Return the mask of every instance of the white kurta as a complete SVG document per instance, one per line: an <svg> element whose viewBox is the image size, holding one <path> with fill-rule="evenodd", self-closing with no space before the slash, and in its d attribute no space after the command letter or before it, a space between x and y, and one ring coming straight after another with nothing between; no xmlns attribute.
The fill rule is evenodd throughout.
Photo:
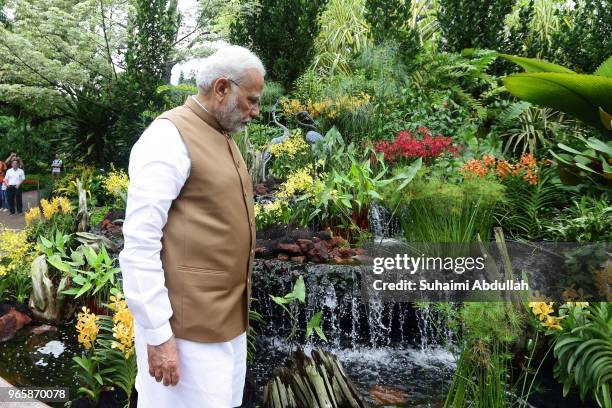
<svg viewBox="0 0 612 408"><path fill-rule="evenodd" d="M162 230L166 223L171 203L179 194L188 177L191 164L187 149L175 125L168 120L155 120L145 131L131 151L129 169L129 183L126 214L123 229L125 244L119 258L123 276L123 289L126 300L135 321L135 347L138 365L136 385L139 394L138 407L179 408L183 407L212 408L229 408L241 405L246 367L246 333L230 341L221 343L203 343L177 339L179 358L180 381L176 386L165 386L151 377L148 371L147 344L158 345L168 340L173 335L169 321L172 313L160 257Z"/></svg>

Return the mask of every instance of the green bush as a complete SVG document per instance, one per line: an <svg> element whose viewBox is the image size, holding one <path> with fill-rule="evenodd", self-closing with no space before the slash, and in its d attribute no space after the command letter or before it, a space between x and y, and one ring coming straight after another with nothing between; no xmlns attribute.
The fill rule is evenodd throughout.
<svg viewBox="0 0 612 408"><path fill-rule="evenodd" d="M422 174L408 186L404 196L404 200L406 204L401 213L400 220L408 242L439 243L464 243L475 242L478 233L483 240L487 241L491 235L494 222L494 209L504 201L504 187L497 181L490 179L468 179L458 183L446 181L438 177L427 177Z"/></svg>
<svg viewBox="0 0 612 408"><path fill-rule="evenodd" d="M589 242L612 242L612 207L610 202L605 196L598 199L594 199L587 196L583 196L578 200L574 199L572 206L556 212L558 213L546 228L547 235L556 241L588 243Z"/></svg>
<svg viewBox="0 0 612 408"><path fill-rule="evenodd" d="M515 0L499 0L495 1L479 0L439 0L438 19L442 33L442 49L459 52L467 48L475 48L499 50L503 47L505 36L504 32L506 16L512 11Z"/></svg>
<svg viewBox="0 0 612 408"><path fill-rule="evenodd" d="M232 23L230 30L230 41L250 48L261 58L269 73L271 78L288 87L309 65L313 56L313 42L319 31L318 16L323 10L327 0L316 0L312 1L302 0L297 1L283 0L262 0L258 11L246 13Z"/></svg>
<svg viewBox="0 0 612 408"><path fill-rule="evenodd" d="M609 2L601 0L580 0L573 3L575 7L561 13L561 17L564 21L555 39L559 52L558 58L572 68L584 73L591 73L610 56L612 48L612 7Z"/></svg>

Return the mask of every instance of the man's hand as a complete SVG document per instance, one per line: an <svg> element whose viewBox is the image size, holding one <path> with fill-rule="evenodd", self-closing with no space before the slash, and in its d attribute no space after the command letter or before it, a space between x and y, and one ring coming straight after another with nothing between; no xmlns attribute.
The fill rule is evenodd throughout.
<svg viewBox="0 0 612 408"><path fill-rule="evenodd" d="M172 336L169 340L157 346L147 345L148 355L149 374L159 382L163 379L163 383L165 386L178 384L179 378L179 364L176 343L174 336Z"/></svg>

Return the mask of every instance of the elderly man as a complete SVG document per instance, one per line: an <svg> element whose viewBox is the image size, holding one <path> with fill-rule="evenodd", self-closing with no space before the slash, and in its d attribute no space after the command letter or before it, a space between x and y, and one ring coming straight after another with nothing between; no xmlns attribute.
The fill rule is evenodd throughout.
<svg viewBox="0 0 612 408"><path fill-rule="evenodd" d="M228 134L241 131L249 120L258 116L260 99L264 86L265 70L260 60L247 49L235 45L221 49L205 60L197 77L198 94L187 98L185 104L162 114L147 128L132 149L129 168L130 180L124 229L125 247L120 256L125 297L135 319L135 341L138 369L136 384L139 407L168 407L227 408L241 406L246 368L246 334L255 238L255 228L251 179L239 150Z"/></svg>

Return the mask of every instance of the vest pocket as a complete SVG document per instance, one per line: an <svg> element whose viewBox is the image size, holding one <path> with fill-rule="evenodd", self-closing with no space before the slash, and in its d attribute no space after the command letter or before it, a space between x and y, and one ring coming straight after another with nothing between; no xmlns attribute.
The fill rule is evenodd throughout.
<svg viewBox="0 0 612 408"><path fill-rule="evenodd" d="M203 274L207 275L212 274L223 274L227 273L223 270L211 269L189 266L177 266L177 270L180 272L199 274Z"/></svg>
<svg viewBox="0 0 612 408"><path fill-rule="evenodd" d="M187 338L221 338L225 332L233 332L240 316L240 297L236 296L237 290L229 279L229 274L223 271L186 267L176 267L179 272L177 278L183 280L182 313L182 327L183 335Z"/></svg>

